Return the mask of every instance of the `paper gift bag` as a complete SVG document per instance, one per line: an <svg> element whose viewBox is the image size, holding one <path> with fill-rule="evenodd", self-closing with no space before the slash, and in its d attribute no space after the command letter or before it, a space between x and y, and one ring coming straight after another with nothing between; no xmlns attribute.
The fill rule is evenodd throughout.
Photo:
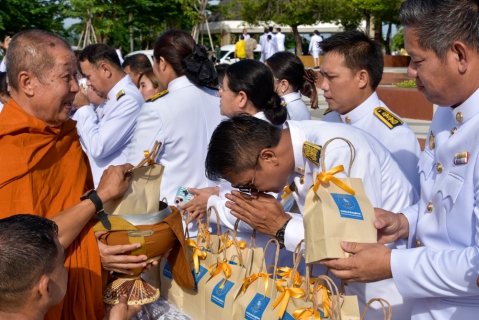
<svg viewBox="0 0 479 320"><path fill-rule="evenodd" d="M234 241L232 245L233 246L237 247L237 255L234 257L228 257L225 250L222 251L222 260L219 254L217 262L211 265L208 270L210 277L205 285L205 296L206 304L205 308L206 320L230 319L233 309L234 298L235 298L243 283L246 273L246 269L233 259L239 256L241 260L241 254L240 250L237 246L235 238L230 229L226 232L232 234Z"/></svg>
<svg viewBox="0 0 479 320"><path fill-rule="evenodd" d="M367 311L371 304L375 302L379 302L381 304L383 312L383 320L391 320L392 318L392 308L389 302L384 299L380 298L373 298L366 304L365 308L362 313L361 316L360 320L365 320L365 315ZM388 307L388 311L386 314L386 305Z"/></svg>
<svg viewBox="0 0 479 320"><path fill-rule="evenodd" d="M233 306L233 313L231 319L262 320L271 319L275 319L278 311L274 311L272 305L277 297L277 290L274 284L276 283L277 277L276 271L277 267L280 247L278 241L275 239L271 239L265 246L262 258L264 260L265 254L270 244L272 243L276 244L276 248L275 261L273 266L271 266L271 273L268 273L269 269L267 271L263 262L257 272L251 274L244 279L240 291L235 299ZM273 274L273 278L269 277Z"/></svg>
<svg viewBox="0 0 479 320"><path fill-rule="evenodd" d="M334 138L325 143L322 150L321 163L321 172L316 176L314 186L309 190L305 201L303 222L304 222L306 246L306 263L314 263L324 259L333 258L342 258L350 256L339 246L342 241L370 243L377 243L377 231L373 224L375 218L373 206L367 197L361 179L357 178L349 178L350 171L354 161L355 153L354 147L348 140L341 138ZM334 174L344 171L343 164L326 171L325 159L327 155L327 147L333 140L342 140L350 146L350 160L348 172L348 178L336 178Z"/></svg>
<svg viewBox="0 0 479 320"><path fill-rule="evenodd" d="M160 197L160 187L164 170L164 167L155 162L162 144L156 141L151 152L145 150L145 159L132 169L133 175L128 189L122 198L115 199L111 200L104 204L104 211L108 214L121 215L144 214L158 212L158 204ZM148 166L143 165L148 164Z"/></svg>

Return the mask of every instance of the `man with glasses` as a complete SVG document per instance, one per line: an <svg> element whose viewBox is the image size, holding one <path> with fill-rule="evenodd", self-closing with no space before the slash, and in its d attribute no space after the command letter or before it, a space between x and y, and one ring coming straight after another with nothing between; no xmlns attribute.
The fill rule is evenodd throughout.
<svg viewBox="0 0 479 320"><path fill-rule="evenodd" d="M314 181L315 174L321 172L320 157L325 156L326 171L340 164L347 168L350 161L350 148L343 140L335 140L329 144L326 155L320 153L326 141L338 137L348 139L355 147L356 157L349 173L351 177L362 179L366 193L374 207L400 208L413 204L418 198L416 191L403 172L401 167L387 149L377 140L362 130L343 124L312 121L287 121L285 130L253 117L246 115L237 115L231 119L222 122L212 135L206 160L206 174L210 180L226 179L233 185L252 195L235 191L225 196L232 202L227 202L226 206L231 209L231 214L245 222L258 231L275 238L291 252L304 237L303 215L290 215L284 211L282 206L276 199L264 192L281 192L287 184L302 213L306 195ZM362 308L370 298L387 296L389 290L387 286L376 285L374 290L369 290L371 286L362 284L349 284L347 291L356 286L364 293L358 297ZM391 301L396 310L402 303L402 299ZM339 178L347 176L348 172L342 172L334 175ZM396 248L393 242L389 247ZM401 319L401 314L396 318Z"/></svg>

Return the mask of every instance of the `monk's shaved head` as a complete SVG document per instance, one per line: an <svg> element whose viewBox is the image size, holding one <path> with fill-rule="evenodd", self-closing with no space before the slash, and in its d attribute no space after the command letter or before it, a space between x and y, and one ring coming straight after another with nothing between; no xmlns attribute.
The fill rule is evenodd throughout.
<svg viewBox="0 0 479 320"><path fill-rule="evenodd" d="M46 73L54 67L55 61L53 53L55 49L64 48L71 50L70 45L62 38L52 33L41 30L26 30L15 35L12 39L7 52L6 59L7 74L9 83L12 89L16 91L19 89L18 80L18 76L22 71L31 72L41 81Z"/></svg>

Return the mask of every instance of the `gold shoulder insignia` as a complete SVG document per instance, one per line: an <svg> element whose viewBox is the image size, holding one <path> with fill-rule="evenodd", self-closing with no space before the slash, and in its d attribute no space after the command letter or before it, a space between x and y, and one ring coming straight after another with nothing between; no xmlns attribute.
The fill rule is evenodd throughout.
<svg viewBox="0 0 479 320"><path fill-rule="evenodd" d="M333 111L329 108L327 108L323 114L323 116L328 114L329 113Z"/></svg>
<svg viewBox="0 0 479 320"><path fill-rule="evenodd" d="M125 95L125 91L123 89L119 91L116 96L116 100L118 101L121 97Z"/></svg>
<svg viewBox="0 0 479 320"><path fill-rule="evenodd" d="M403 124L404 123L401 119L391 112L385 108L383 107L379 107L374 110L374 114L387 126L391 129L392 129Z"/></svg>
<svg viewBox="0 0 479 320"><path fill-rule="evenodd" d="M318 166L320 161L321 155L322 146L319 146L314 144L307 141L303 143L303 147L302 151L304 156L309 160Z"/></svg>
<svg viewBox="0 0 479 320"><path fill-rule="evenodd" d="M165 90L160 92L156 94L147 100L146 102L152 102L165 95L169 93L168 89Z"/></svg>

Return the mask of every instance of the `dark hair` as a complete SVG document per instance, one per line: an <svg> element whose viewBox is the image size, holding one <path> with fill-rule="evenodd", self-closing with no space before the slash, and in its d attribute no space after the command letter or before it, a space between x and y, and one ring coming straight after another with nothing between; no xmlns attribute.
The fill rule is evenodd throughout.
<svg viewBox="0 0 479 320"><path fill-rule="evenodd" d="M115 49L105 44L91 44L84 48L80 54L79 58L79 62L87 61L94 66L98 68L103 61L118 70L122 70L120 61Z"/></svg>
<svg viewBox="0 0 479 320"><path fill-rule="evenodd" d="M268 33L269 30L266 28L264 29L264 33Z"/></svg>
<svg viewBox="0 0 479 320"><path fill-rule="evenodd" d="M211 57L203 46L196 45L194 40L190 34L184 31L178 30L169 30L158 37L154 45L154 56L157 61L162 57L170 64L177 76L181 76L186 75L189 80L195 84L203 86L210 85L217 85L217 77L213 62Z"/></svg>
<svg viewBox="0 0 479 320"><path fill-rule="evenodd" d="M274 125L281 125L287 120L287 109L281 105L281 100L278 94L275 92L274 79L272 72L266 65L258 61L246 59L248 60L242 60L229 66L226 72L228 79L228 86L231 91L237 94L241 91L245 92L247 97L258 111L263 111L267 119Z"/></svg>
<svg viewBox="0 0 479 320"><path fill-rule="evenodd" d="M223 83L224 76L226 75L226 71L229 66L228 64L219 64L215 66L215 67L217 74L218 79L218 83L221 84Z"/></svg>
<svg viewBox="0 0 479 320"><path fill-rule="evenodd" d="M240 40L244 40L244 36L242 35L240 35Z"/></svg>
<svg viewBox="0 0 479 320"><path fill-rule="evenodd" d="M376 90L382 78L384 63L383 55L380 44L372 39L362 31L356 30L350 30L338 33L320 42L320 46L325 55L329 52L337 53L344 56L344 65L354 73L360 70L364 69L368 72L372 89Z"/></svg>
<svg viewBox="0 0 479 320"><path fill-rule="evenodd" d="M58 228L55 222L41 217L28 214L20 214L0 220L0 273L2 276L2 281L0 281L0 310L11 310L22 306L29 293L39 280L42 275L49 275L55 269L55 261L59 253L55 242L58 232Z"/></svg>
<svg viewBox="0 0 479 320"><path fill-rule="evenodd" d="M120 49L121 45L122 44L117 43L116 45L115 43L115 49Z"/></svg>
<svg viewBox="0 0 479 320"><path fill-rule="evenodd" d="M8 91L7 78L7 73L5 72L0 72L0 93L1 93L5 94L10 95Z"/></svg>
<svg viewBox="0 0 479 320"><path fill-rule="evenodd" d="M269 32L272 32L273 31L273 27L271 26L268 28Z"/></svg>
<svg viewBox="0 0 479 320"><path fill-rule="evenodd" d="M314 30L314 34L319 35L320 35L319 31L318 30Z"/></svg>
<svg viewBox="0 0 479 320"><path fill-rule="evenodd" d="M138 89L140 86L140 84L142 77L146 77L151 81L153 86L155 89L158 88L159 84L158 80L155 75L152 68L148 68L150 69L146 69L140 76L138 80Z"/></svg>
<svg viewBox="0 0 479 320"><path fill-rule="evenodd" d="M276 147L280 140L283 130L262 120L248 114L238 114L230 119L222 121L216 128L211 137L206 158L205 165L206 175L209 180L217 181L231 173L240 173L246 170L255 168L257 164L257 157L262 149ZM258 164L258 169L262 168Z"/></svg>
<svg viewBox="0 0 479 320"><path fill-rule="evenodd" d="M305 81L304 76L304 66L299 57L292 53L287 51L283 51L276 53L266 60L266 64L268 65L272 72L275 78L280 80L284 79L287 80L292 87L294 91L298 91L303 85Z"/></svg>
<svg viewBox="0 0 479 320"><path fill-rule="evenodd" d="M269 35L268 34L267 39L272 39L272 37L273 36Z"/></svg>
<svg viewBox="0 0 479 320"><path fill-rule="evenodd" d="M58 45L71 51L70 45L62 38L52 33L45 31L36 29L32 29L17 33L12 38L6 56L6 65L9 84L14 90L18 90L18 76L21 71L31 72L42 82L44 75L55 66L55 58L53 57L51 49L55 48Z"/></svg>
<svg viewBox="0 0 479 320"><path fill-rule="evenodd" d="M281 32L281 28L277 27L276 30L280 32Z"/></svg>
<svg viewBox="0 0 479 320"><path fill-rule="evenodd" d="M123 61L122 68L125 69L128 65L130 69L135 75L142 73L151 68L152 68L152 65L150 61L146 55L142 54L134 54L136 55L131 55L125 58L124 63Z"/></svg>
<svg viewBox="0 0 479 320"><path fill-rule="evenodd" d="M413 28L421 46L425 49L432 49L441 60L445 63L447 50L452 45L454 41L460 41L479 52L479 2L476 0L408 0L403 2L400 8L399 17L402 25Z"/></svg>

